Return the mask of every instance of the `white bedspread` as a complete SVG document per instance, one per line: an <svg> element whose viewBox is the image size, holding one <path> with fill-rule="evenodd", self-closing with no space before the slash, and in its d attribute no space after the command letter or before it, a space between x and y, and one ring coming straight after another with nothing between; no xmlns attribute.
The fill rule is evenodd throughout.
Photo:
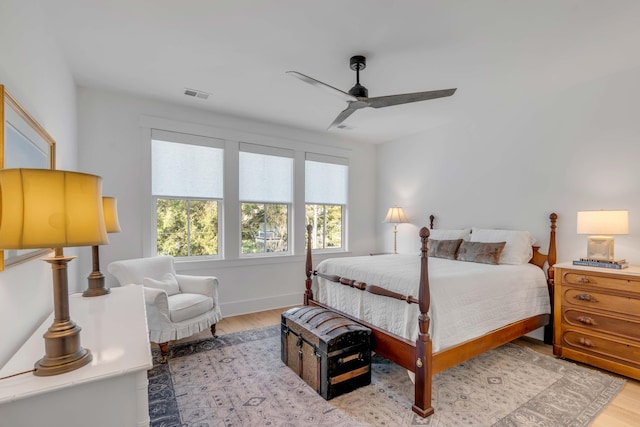
<svg viewBox="0 0 640 427"><path fill-rule="evenodd" d="M541 269L531 264L517 265L491 265L434 258L429 258L429 277L431 296L430 316L431 320L430 332L435 352L476 337L519 320L545 313L550 313L549 295L545 275ZM417 304L411 304L398 300L375 295L316 277L314 284L314 296L319 301L412 341L416 339L418 331L417 320L419 312ZM322 262L316 268L319 273L336 275L383 287L392 291L413 296L417 299L420 273L420 257L415 255L383 255L328 259Z"/></svg>

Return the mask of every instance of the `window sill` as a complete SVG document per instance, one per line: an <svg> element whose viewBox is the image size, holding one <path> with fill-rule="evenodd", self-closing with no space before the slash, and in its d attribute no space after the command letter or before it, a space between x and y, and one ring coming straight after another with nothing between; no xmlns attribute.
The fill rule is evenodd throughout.
<svg viewBox="0 0 640 427"><path fill-rule="evenodd" d="M231 259L214 259L210 258L200 259L176 258L175 263L176 269L179 274L186 273L191 271L207 269L235 268L266 265L272 265L294 263L304 263L306 259L306 253L299 255L283 255L255 256L243 258ZM339 252L318 252L312 254L314 266L324 259L341 257L354 255L349 251L343 251Z"/></svg>

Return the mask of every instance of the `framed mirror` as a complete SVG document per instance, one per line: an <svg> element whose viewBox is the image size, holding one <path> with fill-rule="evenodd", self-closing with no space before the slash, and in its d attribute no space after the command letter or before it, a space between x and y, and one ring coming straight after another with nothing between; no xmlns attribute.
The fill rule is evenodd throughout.
<svg viewBox="0 0 640 427"><path fill-rule="evenodd" d="M6 91L4 86L0 84L0 124L2 128L0 132L0 168L38 168L55 169L55 141L44 129L16 100L13 96ZM5 268L48 253L50 249L40 250L0 250L0 272Z"/></svg>

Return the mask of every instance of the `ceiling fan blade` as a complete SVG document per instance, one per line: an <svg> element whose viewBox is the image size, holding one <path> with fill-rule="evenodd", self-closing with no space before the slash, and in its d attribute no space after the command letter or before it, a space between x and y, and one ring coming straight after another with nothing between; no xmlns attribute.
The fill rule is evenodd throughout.
<svg viewBox="0 0 640 427"><path fill-rule="evenodd" d="M338 96L345 101L349 102L353 101L357 101L357 98L345 92L327 84L298 72L294 71L287 71L286 73L314 86L318 87L328 92Z"/></svg>
<svg viewBox="0 0 640 427"><path fill-rule="evenodd" d="M385 107L421 101L451 96L454 94L457 88L440 90L421 92L402 94L368 98L367 101L370 107L377 108Z"/></svg>
<svg viewBox="0 0 640 427"><path fill-rule="evenodd" d="M338 115L328 128L328 129L332 129L338 126L352 114L357 110L349 106Z"/></svg>

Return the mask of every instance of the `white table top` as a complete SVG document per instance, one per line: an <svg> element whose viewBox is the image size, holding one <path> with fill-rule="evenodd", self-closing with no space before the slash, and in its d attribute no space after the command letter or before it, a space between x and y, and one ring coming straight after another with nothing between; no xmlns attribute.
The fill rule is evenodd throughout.
<svg viewBox="0 0 640 427"><path fill-rule="evenodd" d="M84 297L80 294L74 294L69 297L71 319L82 328L80 335L81 346L91 351L93 359L90 363L73 371L52 376L40 377L29 372L0 380L0 404L11 401L79 384L152 368L152 361L146 319L143 291L141 285L112 288L110 294L96 297ZM42 336L53 322L52 313L0 371L1 378L33 370L35 362L44 356L44 340Z"/></svg>

